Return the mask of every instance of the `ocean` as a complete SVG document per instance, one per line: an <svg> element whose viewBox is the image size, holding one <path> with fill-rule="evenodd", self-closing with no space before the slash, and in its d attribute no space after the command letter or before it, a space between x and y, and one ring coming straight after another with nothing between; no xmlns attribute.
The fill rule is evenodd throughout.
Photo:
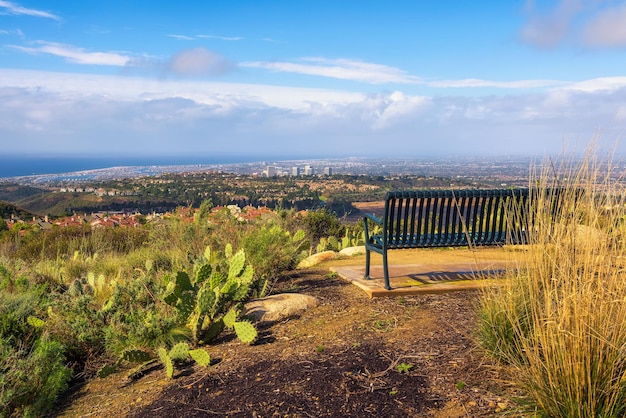
<svg viewBox="0 0 626 418"><path fill-rule="evenodd" d="M203 165L252 162L259 159L248 159L244 157L219 157L215 158L187 157L129 157L125 158L111 157L83 157L7 156L0 156L0 178L36 175L64 173L123 166Z"/></svg>

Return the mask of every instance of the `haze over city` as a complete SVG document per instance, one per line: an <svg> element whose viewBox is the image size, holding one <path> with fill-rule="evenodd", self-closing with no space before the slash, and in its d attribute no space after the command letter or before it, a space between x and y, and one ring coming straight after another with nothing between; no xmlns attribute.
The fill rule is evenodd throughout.
<svg viewBox="0 0 626 418"><path fill-rule="evenodd" d="M38 156L145 156L194 157L237 156L280 157L389 156L416 157L453 154L532 155L560 152L564 148L579 148L596 134L620 153L626 148L618 142L625 126L626 104L626 1L561 0L552 2L442 1L313 1L166 2L162 1L102 2L86 1L0 0L0 139L3 155Z"/></svg>

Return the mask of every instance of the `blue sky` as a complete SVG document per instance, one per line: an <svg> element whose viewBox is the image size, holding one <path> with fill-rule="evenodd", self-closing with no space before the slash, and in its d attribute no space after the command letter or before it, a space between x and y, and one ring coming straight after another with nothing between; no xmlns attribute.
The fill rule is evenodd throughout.
<svg viewBox="0 0 626 418"><path fill-rule="evenodd" d="M124 1L66 0L59 2L36 0L0 1L0 153L9 155L162 156L318 157L379 155L409 157L463 154L509 154L540 155L581 148L596 137L623 153L622 139L626 125L626 1L603 0L519 1L376 1L372 0L316 1Z"/></svg>

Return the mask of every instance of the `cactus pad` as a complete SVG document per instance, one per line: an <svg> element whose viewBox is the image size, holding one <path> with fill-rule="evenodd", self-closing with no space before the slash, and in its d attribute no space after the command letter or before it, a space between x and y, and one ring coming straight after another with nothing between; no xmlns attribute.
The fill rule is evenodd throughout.
<svg viewBox="0 0 626 418"><path fill-rule="evenodd" d="M197 312L203 315L208 313L212 309L215 304L216 299L216 295L214 291L208 286L203 286L198 293L196 302Z"/></svg>
<svg viewBox="0 0 626 418"><path fill-rule="evenodd" d="M196 350L191 350L190 349L189 354L195 362L199 365L204 367L208 367L210 365L211 361L210 355L203 349L194 349Z"/></svg>
<svg viewBox="0 0 626 418"><path fill-rule="evenodd" d="M201 266L198 270L196 274L196 278L195 281L196 285L203 283L206 280L210 277L212 270L212 268L210 264L206 263Z"/></svg>
<svg viewBox="0 0 626 418"><path fill-rule="evenodd" d="M228 313L224 315L222 319L224 323L225 327L232 328L237 319L238 313L236 309L237 308L231 308L228 312Z"/></svg>
<svg viewBox="0 0 626 418"><path fill-rule="evenodd" d="M185 321L193 311L195 306L195 296L193 292L189 291L186 291L181 293L180 297L176 305L179 314L182 320Z"/></svg>
<svg viewBox="0 0 626 418"><path fill-rule="evenodd" d="M124 360L133 363L138 363L148 361L153 358L149 353L143 350L135 349L128 349L123 351L120 357Z"/></svg>
<svg viewBox="0 0 626 418"><path fill-rule="evenodd" d="M249 286L246 284L241 284L236 290L233 294L232 300L236 301L242 301L248 296L249 290Z"/></svg>
<svg viewBox="0 0 626 418"><path fill-rule="evenodd" d="M100 378L104 378L116 372L118 368L117 365L106 365L104 366L98 370L97 375Z"/></svg>
<svg viewBox="0 0 626 418"><path fill-rule="evenodd" d="M177 274L175 281L176 283L176 287L182 291L189 291L193 289L193 287L191 284L189 277L187 273L180 270Z"/></svg>
<svg viewBox="0 0 626 418"><path fill-rule="evenodd" d="M230 260L230 266L229 268L228 279L234 278L240 275L244 267L245 261L245 253L243 249L240 249Z"/></svg>
<svg viewBox="0 0 626 418"><path fill-rule="evenodd" d="M180 292L177 293L173 288L172 290L168 292L164 295L163 299L167 304L171 306L175 306L178 299L180 295Z"/></svg>
<svg viewBox="0 0 626 418"><path fill-rule="evenodd" d="M254 268L249 263L245 268L241 274L238 279L239 283L248 285L252 283L254 276Z"/></svg>
<svg viewBox="0 0 626 418"><path fill-rule="evenodd" d="M170 358L174 361L183 361L188 359L189 353L189 346L186 342L181 342L172 347L169 353Z"/></svg>
<svg viewBox="0 0 626 418"><path fill-rule="evenodd" d="M243 321L234 323L234 328L238 338L245 343L252 343L257 337L257 331L251 323L247 321Z"/></svg>
<svg viewBox="0 0 626 418"><path fill-rule="evenodd" d="M35 328L41 328L43 327L45 323L42 319L32 316L28 316L27 319L27 323Z"/></svg>
<svg viewBox="0 0 626 418"><path fill-rule="evenodd" d="M211 323L204 334L201 340L202 343L208 343L215 339L224 329L224 323L222 319L216 321Z"/></svg>
<svg viewBox="0 0 626 418"><path fill-rule="evenodd" d="M157 351L158 356L164 367L166 371L166 374L168 378L172 378L173 376L173 363L165 348L161 347Z"/></svg>
<svg viewBox="0 0 626 418"><path fill-rule="evenodd" d="M209 280L211 289L215 289L221 285L225 278L224 278L222 274L216 271L213 271Z"/></svg>
<svg viewBox="0 0 626 418"><path fill-rule="evenodd" d="M292 240L294 242L295 242L303 240L305 237L305 233L303 230L299 230L293 235Z"/></svg>
<svg viewBox="0 0 626 418"><path fill-rule="evenodd" d="M229 279L220 290L221 295L230 295L234 294L238 287L238 283L234 279L232 280Z"/></svg>

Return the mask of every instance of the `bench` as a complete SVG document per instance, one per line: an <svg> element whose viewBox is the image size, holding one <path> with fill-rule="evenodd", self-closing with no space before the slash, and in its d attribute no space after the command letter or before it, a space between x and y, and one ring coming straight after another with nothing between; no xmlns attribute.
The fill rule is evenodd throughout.
<svg viewBox="0 0 626 418"><path fill-rule="evenodd" d="M393 191L386 194L384 212L381 219L369 213L364 217L365 249L366 255L365 278L370 280L370 259L372 251L382 255L385 288L390 291L387 251L397 249L428 248L432 247L485 246L526 243L527 210L520 210L526 207L529 194L528 189L507 189L491 190L445 190Z"/></svg>

